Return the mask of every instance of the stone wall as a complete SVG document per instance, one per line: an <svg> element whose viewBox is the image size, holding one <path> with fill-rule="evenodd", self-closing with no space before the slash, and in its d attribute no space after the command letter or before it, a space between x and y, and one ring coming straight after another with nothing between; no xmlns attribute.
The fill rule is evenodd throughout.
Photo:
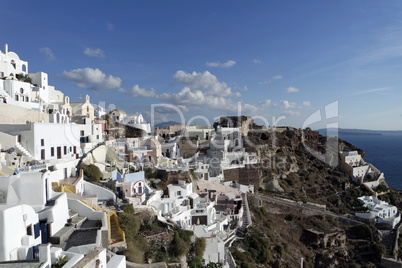
<svg viewBox="0 0 402 268"><path fill-rule="evenodd" d="M145 239L148 243L151 246L157 244L155 245L164 246L166 249L172 242L174 237L174 233L166 230L162 230L164 231L158 233L156 232L148 231L144 232L140 232L139 235L145 238Z"/></svg>
<svg viewBox="0 0 402 268"><path fill-rule="evenodd" d="M245 165L245 167L243 168L229 169L223 171L224 173L224 180L227 181L235 181L238 183L245 185L254 185L254 189L259 189L260 185L258 170L257 166L255 165Z"/></svg>
<svg viewBox="0 0 402 268"><path fill-rule="evenodd" d="M26 124L27 121L32 122L37 122L42 121L46 123L50 122L49 121L49 114L44 113L40 113L37 111L32 110L16 106L10 104L0 103L0 124Z"/></svg>

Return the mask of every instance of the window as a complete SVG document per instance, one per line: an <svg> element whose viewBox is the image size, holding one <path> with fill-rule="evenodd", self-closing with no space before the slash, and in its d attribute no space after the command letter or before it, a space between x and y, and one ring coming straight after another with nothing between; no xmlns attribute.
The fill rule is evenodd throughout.
<svg viewBox="0 0 402 268"><path fill-rule="evenodd" d="M15 100L18 101L19 100L18 95L15 95Z"/></svg>
<svg viewBox="0 0 402 268"><path fill-rule="evenodd" d="M83 137L84 135L84 131L82 129L80 132L80 136Z"/></svg>
<svg viewBox="0 0 402 268"><path fill-rule="evenodd" d="M27 230L27 235L31 235L29 236L33 235L32 228L32 224L28 225L30 226L27 226L26 232Z"/></svg>
<svg viewBox="0 0 402 268"><path fill-rule="evenodd" d="M41 152L41 160L45 160L45 149L42 149Z"/></svg>
<svg viewBox="0 0 402 268"><path fill-rule="evenodd" d="M28 101L29 103L29 97L27 96L25 98L27 103Z"/></svg>
<svg viewBox="0 0 402 268"><path fill-rule="evenodd" d="M44 139L41 139L41 146L44 146Z"/></svg>
<svg viewBox="0 0 402 268"><path fill-rule="evenodd" d="M177 191L176 194L176 196L181 196L181 191Z"/></svg>
<svg viewBox="0 0 402 268"><path fill-rule="evenodd" d="M54 155L54 147L51 147L51 157L55 156Z"/></svg>
<svg viewBox="0 0 402 268"><path fill-rule="evenodd" d="M25 72L26 72L26 65L23 64L22 67L22 71Z"/></svg>
<svg viewBox="0 0 402 268"><path fill-rule="evenodd" d="M87 112L89 112L89 106L87 106Z"/></svg>
<svg viewBox="0 0 402 268"><path fill-rule="evenodd" d="M67 146L64 146L64 154L67 154Z"/></svg>
<svg viewBox="0 0 402 268"><path fill-rule="evenodd" d="M16 64L14 60L11 60L11 64L14 68L15 70L16 68Z"/></svg>
<svg viewBox="0 0 402 268"><path fill-rule="evenodd" d="M24 93L24 89L22 88L20 88L20 93L23 94Z"/></svg>

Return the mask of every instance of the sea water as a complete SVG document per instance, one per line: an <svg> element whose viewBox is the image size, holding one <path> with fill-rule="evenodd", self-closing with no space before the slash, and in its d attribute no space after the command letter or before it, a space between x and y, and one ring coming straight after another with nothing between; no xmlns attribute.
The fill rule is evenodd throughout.
<svg viewBox="0 0 402 268"><path fill-rule="evenodd" d="M402 135L389 134L375 135L344 135L340 134L340 138L352 144L361 149L365 152L364 160L372 164L384 173L387 184L392 188L402 190Z"/></svg>

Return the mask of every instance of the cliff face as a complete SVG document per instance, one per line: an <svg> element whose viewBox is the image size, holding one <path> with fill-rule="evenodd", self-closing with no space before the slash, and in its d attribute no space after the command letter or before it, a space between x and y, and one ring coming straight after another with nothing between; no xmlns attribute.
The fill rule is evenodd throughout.
<svg viewBox="0 0 402 268"><path fill-rule="evenodd" d="M285 197L301 201L328 204L328 199L332 196L338 196L344 192L350 185L348 175L341 171L338 167L339 152L343 150L356 150L364 154L360 149L338 138L332 138L328 139L309 129L302 130L288 127L274 130L276 131L268 130L250 131L248 135L245 139L248 151L255 150L261 162L257 166L259 178L261 188L266 191L279 193Z"/></svg>
<svg viewBox="0 0 402 268"><path fill-rule="evenodd" d="M282 128L275 131L266 130L250 131L245 140L247 146L246 151L256 151L261 161L256 167L259 176L260 188L259 194L253 195L249 193L249 201L253 224L247 231L245 239L236 241L231 250L239 266L244 267L299 267L302 256L304 260L304 267L374 267L379 264L383 247L379 242L381 238L379 233L375 227L363 224L351 217L344 216L345 212L353 214L358 204L356 197L368 194L367 189L350 184L348 175L338 168L339 152L357 150L361 154L365 154L360 149L338 138L332 138L328 139L309 129L305 130L290 128ZM256 257L261 248L267 248L263 260ZM319 206L309 209L309 202L326 206L326 210ZM287 203L276 197L284 197L295 201Z"/></svg>

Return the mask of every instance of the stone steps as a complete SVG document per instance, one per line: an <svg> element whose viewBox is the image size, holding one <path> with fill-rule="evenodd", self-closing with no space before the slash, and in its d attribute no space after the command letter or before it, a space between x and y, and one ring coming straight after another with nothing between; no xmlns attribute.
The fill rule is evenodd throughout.
<svg viewBox="0 0 402 268"><path fill-rule="evenodd" d="M62 245L64 245L74 231L81 226L83 222L88 218L79 216L79 214L75 212L72 212L70 208L69 210L69 220L62 229L60 229L57 233L50 237L50 243L60 245L63 247Z"/></svg>
<svg viewBox="0 0 402 268"><path fill-rule="evenodd" d="M111 239L112 244L115 243L123 241L123 239L120 233L119 232L117 224L115 221L111 220L110 225Z"/></svg>

